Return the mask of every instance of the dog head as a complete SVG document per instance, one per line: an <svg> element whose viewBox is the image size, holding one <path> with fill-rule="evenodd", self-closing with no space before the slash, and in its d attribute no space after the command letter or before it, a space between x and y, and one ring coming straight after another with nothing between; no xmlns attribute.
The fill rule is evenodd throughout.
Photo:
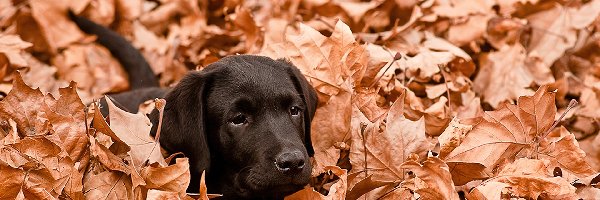
<svg viewBox="0 0 600 200"><path fill-rule="evenodd" d="M265 198L282 197L300 189L309 182L311 171L311 164L309 159L314 153L310 139L310 123L315 111L317 102L316 93L299 71L290 63L284 60L274 60L267 57L246 55L225 57L202 71L189 73L167 96L167 104L165 108L164 127L160 140L164 148L171 152L182 152L190 158L192 181L189 189L198 189L195 178L204 170L208 170L209 191L211 187L226 196L238 198Z"/></svg>

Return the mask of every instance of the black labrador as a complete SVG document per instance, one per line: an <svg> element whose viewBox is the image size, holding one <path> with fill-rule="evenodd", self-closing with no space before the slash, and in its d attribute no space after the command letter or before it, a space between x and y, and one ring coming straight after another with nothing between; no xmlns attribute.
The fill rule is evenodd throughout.
<svg viewBox="0 0 600 200"><path fill-rule="evenodd" d="M111 52L122 64L130 76L132 91L113 95L112 98L127 110L136 112L141 102L158 97L165 98L167 102L164 112L164 119L160 139L161 146L170 153L182 152L189 158L192 177L188 192L198 191L200 174L206 169L209 192L223 194L222 199L280 199L304 187L309 181L312 167L309 159L314 153L310 137L311 122L317 105L317 97L315 91L296 67L286 60L274 60L268 57L249 55L228 56L208 66L204 70L190 72L172 89L158 89L158 81L139 51L118 34L85 18L76 16L70 13L71 17L82 30L88 33L97 35L99 43L108 48ZM154 125L158 123L158 115L156 111L149 116Z"/></svg>

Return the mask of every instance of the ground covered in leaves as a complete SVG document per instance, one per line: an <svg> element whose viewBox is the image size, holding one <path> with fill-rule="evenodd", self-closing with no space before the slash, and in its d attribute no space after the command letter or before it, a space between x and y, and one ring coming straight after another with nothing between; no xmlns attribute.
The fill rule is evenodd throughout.
<svg viewBox="0 0 600 200"><path fill-rule="evenodd" d="M164 87L173 85L189 70L200 69L226 55L250 53L289 59L299 68L319 93L319 106L313 122L312 139L315 152L312 184L288 199L594 199L599 197L600 145L600 0L472 0L387 0L369 1L347 0L253 0L198 1L188 0L0 0L0 91L4 93L0 109L0 199L172 199L209 198L203 186L199 195L187 195L184 190L189 183L188 161L183 157L172 162L172 155L161 155L155 139L148 136L151 124L144 114L131 114L111 106L110 119L105 121L92 102L105 94L128 90L127 79L119 64L104 47L94 43L95 37L82 33L66 16L70 9L118 32L130 40L146 57ZM156 102L159 110L165 102Z"/></svg>

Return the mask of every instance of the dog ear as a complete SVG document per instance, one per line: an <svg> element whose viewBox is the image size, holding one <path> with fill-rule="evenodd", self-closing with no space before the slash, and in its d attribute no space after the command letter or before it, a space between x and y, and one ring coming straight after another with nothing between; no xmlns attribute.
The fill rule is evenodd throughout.
<svg viewBox="0 0 600 200"><path fill-rule="evenodd" d="M312 86L308 82L302 73L292 63L287 60L283 59L279 59L276 61L283 63L287 68L289 74L295 86L297 91L302 95L304 102L306 106L304 113L305 135L305 146L310 157L314 156L314 150L312 146L311 135L311 122L314 116L317 106L318 100L316 92Z"/></svg>
<svg viewBox="0 0 600 200"><path fill-rule="evenodd" d="M166 102L160 136L160 142L162 147L170 153L183 152L189 159L192 174L201 174L204 170L208 172L211 164L211 160L208 136L206 132L206 96L212 81L211 70L189 72L180 81L165 97ZM192 179L188 188L194 191L199 190L199 177L192 175ZM158 114L153 111L151 118L156 120L153 124L157 124L158 118ZM152 135L157 131L153 126Z"/></svg>

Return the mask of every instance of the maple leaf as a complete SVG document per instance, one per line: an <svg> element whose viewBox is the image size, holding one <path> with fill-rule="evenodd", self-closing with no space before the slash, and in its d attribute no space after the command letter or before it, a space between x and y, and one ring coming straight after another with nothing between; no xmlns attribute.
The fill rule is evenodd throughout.
<svg viewBox="0 0 600 200"><path fill-rule="evenodd" d="M351 181L352 185L372 174L374 180L392 182L404 179L404 172L400 165L408 158L409 154L413 153L425 155L426 151L433 148L433 144L428 141L425 134L425 125L423 117L417 121L412 121L404 117L404 93L394 103L384 118L371 123L356 107L353 109L352 126L352 138L350 152L350 161L353 167L350 173L353 174L358 173L358 175ZM378 198L377 194L373 194L374 198ZM382 194L388 192L383 190Z"/></svg>
<svg viewBox="0 0 600 200"><path fill-rule="evenodd" d="M284 44L269 45L261 54L276 58L288 58L294 65L298 67L307 78L313 87L319 92L329 96L333 96L340 92L342 86L347 78L360 69L355 67L346 66L343 57L353 51L363 52L365 48L361 48L356 42L349 27L340 20L335 24L335 29L330 37L326 37L316 30L302 23L299 26L301 32L297 35L287 35ZM359 53L355 55L363 55Z"/></svg>
<svg viewBox="0 0 600 200"><path fill-rule="evenodd" d="M415 192L419 193L423 199L450 199L455 200L459 199L458 194L455 190L449 168L442 160L436 157L428 157L423 163L422 165L417 162L413 158L409 159L400 166L403 168L409 170L414 173L417 178L421 180L423 184L415 184Z"/></svg>
<svg viewBox="0 0 600 200"><path fill-rule="evenodd" d="M44 109L47 117L54 131L53 135L58 137L56 143L61 145L62 149L66 151L70 155L73 160L78 160L84 152L88 144L88 138L85 132L86 128L84 112L85 107L81 100L77 94L75 81L71 83L68 87L59 89L60 96L59 99L54 99L50 93L46 98Z"/></svg>
<svg viewBox="0 0 600 200"><path fill-rule="evenodd" d="M8 120L9 118L14 120L17 124L18 131L22 137L23 136L44 135L50 133L52 128L43 109L44 105L44 96L39 89L33 89L25 84L20 74L17 74L13 82L13 87L9 93L0 103L0 118L4 121Z"/></svg>
<svg viewBox="0 0 600 200"><path fill-rule="evenodd" d="M493 52L480 60L481 70L475 80L474 79L473 90L483 95L484 101L489 103L493 107L497 108L501 102L512 100L524 95L529 95L533 92L528 88L534 80L533 75L525 63L527 58L525 50L519 43L512 46L504 46L497 52Z"/></svg>
<svg viewBox="0 0 600 200"><path fill-rule="evenodd" d="M140 113L136 114L129 113L120 109L111 102L110 98L106 98L109 110L110 126L118 138L128 145L131 149L129 152L133 161L133 165L138 172L146 165L145 163L151 164L157 162L162 166L168 166L160 152L160 146L150 135L151 125L150 120L144 115Z"/></svg>
<svg viewBox="0 0 600 200"><path fill-rule="evenodd" d="M19 54L26 48L32 46L32 44L24 41L17 35L10 35L0 34L0 53L5 56L10 64L17 66L27 66L27 61ZM0 63L0 67L4 65L3 63Z"/></svg>
<svg viewBox="0 0 600 200"><path fill-rule="evenodd" d="M187 158L177 158L175 164L167 166L161 166L157 163L147 166L142 169L140 174L144 178L147 188L152 189L158 189L166 191L171 191L181 193L185 193L190 181L190 176L189 163Z"/></svg>
<svg viewBox="0 0 600 200"><path fill-rule="evenodd" d="M75 165L68 155L58 146L49 140L43 137L26 137L18 142L4 147L0 151L3 156L2 161L0 165L9 166L17 170L25 176L18 185L25 185L19 192L26 196L38 194L43 194L44 198L50 197L55 198L64 193L74 198L79 198L83 197L82 188L82 174L74 167ZM6 185L7 192L12 190L10 185ZM32 198L40 198L38 197L29 196ZM6 170L8 173L13 170ZM5 164L13 164L11 166ZM19 195L14 193L11 195Z"/></svg>
<svg viewBox="0 0 600 200"><path fill-rule="evenodd" d="M125 173L129 173L130 172L130 168L129 167L124 161L125 160L120 157L119 157L111 152L108 148L103 145L98 143L97 139L93 138L90 138L90 148L89 146L91 156L92 156L97 159L100 163L108 169Z"/></svg>
<svg viewBox="0 0 600 200"><path fill-rule="evenodd" d="M507 104L502 105L498 110L485 112L484 117L469 131L460 144L445 157L445 161L449 163L469 163L480 164L490 169L492 168L502 160L514 160L517 154L526 148L532 148L536 137L543 137L543 134L552 126L556 112L556 107L554 104L554 93L547 92L545 87L540 87L536 93L532 96L524 96L519 98L517 105ZM468 174L473 173L473 167L464 167L466 168L455 167L452 172L454 174Z"/></svg>

